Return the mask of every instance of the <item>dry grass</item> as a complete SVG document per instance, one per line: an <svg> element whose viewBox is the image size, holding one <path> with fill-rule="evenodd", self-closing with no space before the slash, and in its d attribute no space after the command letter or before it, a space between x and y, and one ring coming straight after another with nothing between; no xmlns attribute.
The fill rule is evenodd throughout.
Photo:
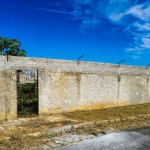
<svg viewBox="0 0 150 150"><path fill-rule="evenodd" d="M106 120L120 118L124 118L130 116L136 116L144 114L150 114L150 104L143 104L141 105L130 106L120 107L110 108L93 110L83 111L77 111L60 114L56 116L47 116L39 117L25 121L20 124L9 124L8 125L9 128L3 129L5 130L0 130L0 150L19 150L23 148L28 150L28 147L37 145L42 144L44 144L44 136L42 135L43 136L32 137L26 136L27 134L37 132L41 132L52 127L57 127L69 124L73 124L75 123L70 121L68 120L70 119L79 121L77 122L91 121ZM130 125L129 121L126 125L124 122L124 128L122 124L121 125L117 124L114 124L114 128L119 129L123 128L126 129ZM8 140L3 140L1 139L5 137L10 137L10 139ZM139 121L139 125L140 127L140 123ZM65 118L70 118L68 119Z"/></svg>
<svg viewBox="0 0 150 150"><path fill-rule="evenodd" d="M68 118L73 119L80 121L90 121L107 120L119 118L123 118L131 116L136 116L144 114L150 114L150 105L149 103L147 104L136 105L128 106L117 107L111 108L99 109L95 110L81 111L76 111L64 113L63 115Z"/></svg>
<svg viewBox="0 0 150 150"><path fill-rule="evenodd" d="M42 139L43 138L38 137L34 138L35 137L24 137L19 133L16 133L12 134L12 135L10 140L4 140L0 141L0 149L3 150L19 150L23 148L26 149L31 146L35 146L41 144L43 144L44 143Z"/></svg>
<svg viewBox="0 0 150 150"><path fill-rule="evenodd" d="M55 122L45 121L42 119L38 119L39 118L32 120L32 119L21 124L17 125L15 125L9 128L10 129L5 129L0 131L0 150L19 150L25 148L23 149L28 149L28 147L33 146L38 146L38 145L46 143L45 141L44 143L45 135L43 134L39 136L33 137L27 136L27 134L38 132L40 132L42 133L43 131L48 129L52 127L57 127L62 126L67 124L71 124L71 122L69 121L63 121ZM5 140L3 139L7 137L11 138L9 140ZM49 137L50 139L50 136Z"/></svg>

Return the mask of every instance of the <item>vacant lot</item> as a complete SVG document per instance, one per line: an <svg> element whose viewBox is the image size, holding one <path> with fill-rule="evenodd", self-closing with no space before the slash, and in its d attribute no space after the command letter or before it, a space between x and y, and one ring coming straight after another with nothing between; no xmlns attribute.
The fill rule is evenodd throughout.
<svg viewBox="0 0 150 150"><path fill-rule="evenodd" d="M64 125L79 124L77 123L86 122L93 122L101 120L109 120L119 118L125 118L131 116L136 116L146 114L150 114L150 104L144 104L140 105L132 106L119 107L102 109L83 111L77 111L59 114L56 115L40 116L32 118L20 118L17 120L5 122L1 122L0 127L0 148L1 150L10 149L10 150L23 149L21 148L27 149L31 146L38 145L46 143L45 138L47 139L47 138L51 141L53 141L55 136L61 136L56 134L54 135L43 134L43 131L53 127L60 127ZM121 130L126 129L131 125L130 121L123 124L122 123L114 124L111 128L117 129ZM138 124L135 122L136 127L141 127L145 124L144 120L141 125L139 121ZM28 136L31 134L35 134L37 136ZM90 132L86 133L89 134ZM95 129L90 130L91 131Z"/></svg>

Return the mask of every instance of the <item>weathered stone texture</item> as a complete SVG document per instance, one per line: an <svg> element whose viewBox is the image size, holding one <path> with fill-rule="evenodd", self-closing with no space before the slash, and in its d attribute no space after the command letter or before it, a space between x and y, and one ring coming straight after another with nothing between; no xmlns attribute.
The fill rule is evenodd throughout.
<svg viewBox="0 0 150 150"><path fill-rule="evenodd" d="M6 115L5 102L5 97L6 91L5 86L6 88L5 81L5 71L0 70L0 120L5 120Z"/></svg>
<svg viewBox="0 0 150 150"><path fill-rule="evenodd" d="M2 71L1 69L0 74L0 120L2 120L13 119L17 117L17 95L16 78L16 72L13 70Z"/></svg>
<svg viewBox="0 0 150 150"><path fill-rule="evenodd" d="M83 110L88 109L93 109L109 107L128 105L146 103L150 103L150 91L149 70L143 67L127 66L120 66L116 65L99 63L87 62L81 62L78 66L76 61L53 60L51 59L39 59L20 57L9 57L8 62L6 61L6 57L2 56L0 58L0 98L1 102L0 109L0 120L7 119L13 119L17 117L17 93L16 70L38 70L39 98L39 114L43 114L58 113L64 111L70 111L79 109Z"/></svg>
<svg viewBox="0 0 150 150"><path fill-rule="evenodd" d="M41 113L46 113L50 112L53 113L58 112L56 113L63 111L67 111L71 108L77 109L78 99L78 86L76 82L77 78L75 74L71 73L61 73L57 79L51 78L53 77L51 76L56 77L57 73L52 73L51 71L45 70L47 71L39 71L39 100L40 98L39 104L39 108Z"/></svg>
<svg viewBox="0 0 150 150"><path fill-rule="evenodd" d="M5 105L6 109L6 119L13 119L17 118L17 78L16 71L14 70L7 70L6 73L6 97L5 101L6 107Z"/></svg>
<svg viewBox="0 0 150 150"><path fill-rule="evenodd" d="M106 74L92 74L88 73L90 74L83 74L81 75L80 86L80 91L79 108L80 106L83 110L84 108L91 109L89 108L93 109L97 108L104 107L116 106L117 98L117 85L118 85L117 81L117 77L116 75Z"/></svg>
<svg viewBox="0 0 150 150"><path fill-rule="evenodd" d="M139 76L135 75L136 76L130 75L122 75L121 78L119 90L119 95L118 104L121 105L119 104L123 102L126 104L124 105L129 104L138 104L145 103L149 102L148 97L148 89L147 76L143 75Z"/></svg>

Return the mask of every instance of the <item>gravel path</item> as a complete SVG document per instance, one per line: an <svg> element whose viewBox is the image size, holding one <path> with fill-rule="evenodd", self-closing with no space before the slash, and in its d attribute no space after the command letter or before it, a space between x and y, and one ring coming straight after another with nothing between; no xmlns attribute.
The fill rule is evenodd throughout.
<svg viewBox="0 0 150 150"><path fill-rule="evenodd" d="M138 129L130 131L115 133L110 134L98 137L80 142L71 145L65 146L54 150L146 150L150 149L150 128L141 128L143 129Z"/></svg>

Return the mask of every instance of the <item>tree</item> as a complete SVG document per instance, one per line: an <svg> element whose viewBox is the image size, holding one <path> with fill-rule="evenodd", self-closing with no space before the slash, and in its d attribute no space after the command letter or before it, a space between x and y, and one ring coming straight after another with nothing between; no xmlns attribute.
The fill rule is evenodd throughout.
<svg viewBox="0 0 150 150"><path fill-rule="evenodd" d="M17 39L11 38L13 39L4 38L0 36L0 54L2 55L6 55L6 54L14 56L26 56L26 52L25 50L20 48L21 46L20 40L19 42Z"/></svg>

